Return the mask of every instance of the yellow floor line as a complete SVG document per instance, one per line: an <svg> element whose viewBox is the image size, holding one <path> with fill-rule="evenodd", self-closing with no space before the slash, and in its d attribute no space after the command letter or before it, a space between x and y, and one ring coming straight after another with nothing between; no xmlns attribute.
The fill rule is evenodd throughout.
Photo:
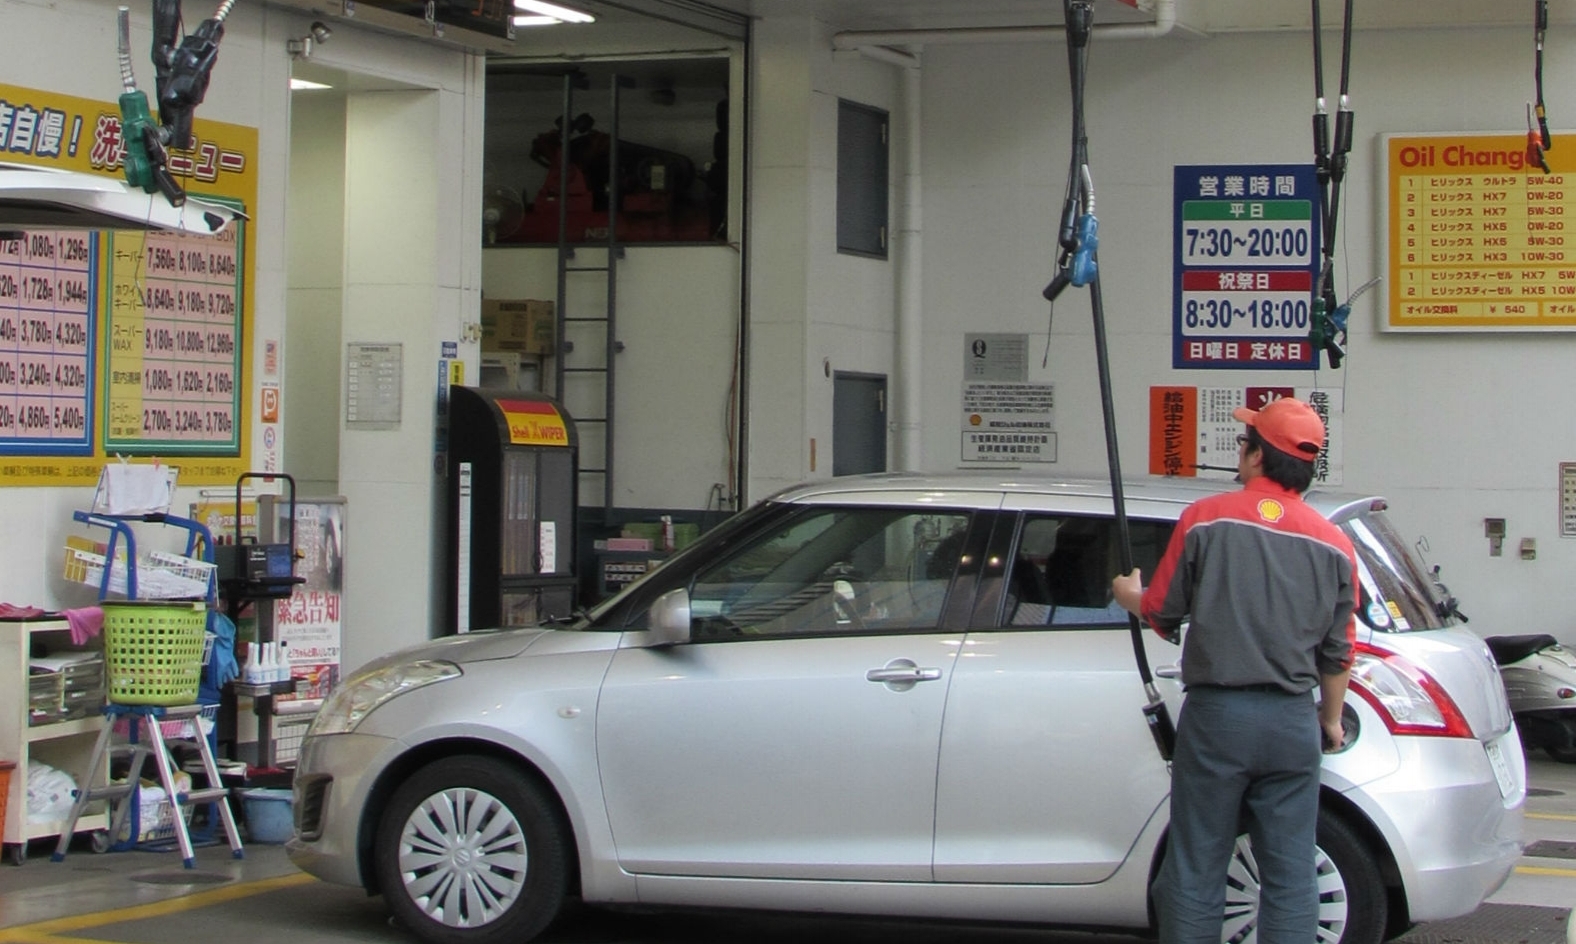
<svg viewBox="0 0 1576 944"><path fill-rule="evenodd" d="M1576 877L1576 869L1542 867L1534 866L1517 866L1514 870L1517 874L1552 876L1571 877Z"/></svg>
<svg viewBox="0 0 1576 944"><path fill-rule="evenodd" d="M1526 819L1558 821L1576 822L1576 814L1537 813L1533 812L1527 812L1523 814Z"/></svg>
<svg viewBox="0 0 1576 944"><path fill-rule="evenodd" d="M83 939L56 936L60 932L73 932L109 924L164 916L313 882L315 878L305 873L294 873L278 877L236 884L140 905L49 920L32 924L0 929L0 944L65 944Z"/></svg>

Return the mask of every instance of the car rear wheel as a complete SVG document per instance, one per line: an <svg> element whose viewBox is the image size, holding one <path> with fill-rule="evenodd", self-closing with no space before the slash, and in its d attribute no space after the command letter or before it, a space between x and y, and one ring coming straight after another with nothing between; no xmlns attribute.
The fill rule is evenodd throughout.
<svg viewBox="0 0 1576 944"><path fill-rule="evenodd" d="M1363 843L1344 822L1325 812L1319 819L1315 864L1319 897L1319 926L1316 938L1317 944L1380 944L1384 938L1388 906L1383 882ZM1256 944L1260 888L1258 870L1247 835L1239 837L1228 870L1227 899L1222 941L1232 944Z"/></svg>
<svg viewBox="0 0 1576 944"><path fill-rule="evenodd" d="M432 944L519 944L536 936L555 918L563 904L568 884L568 841L554 804L541 787L518 770L490 757L462 756L438 760L416 771L392 796L377 831L375 862L381 890L395 916L420 938Z"/></svg>

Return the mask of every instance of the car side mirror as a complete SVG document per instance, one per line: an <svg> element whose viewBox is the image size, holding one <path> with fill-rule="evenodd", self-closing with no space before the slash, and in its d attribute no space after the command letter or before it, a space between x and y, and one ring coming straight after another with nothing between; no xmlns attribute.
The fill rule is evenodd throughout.
<svg viewBox="0 0 1576 944"><path fill-rule="evenodd" d="M678 588L664 593L653 602L648 612L649 646L660 647L689 643L691 639L692 615L690 598L686 589Z"/></svg>

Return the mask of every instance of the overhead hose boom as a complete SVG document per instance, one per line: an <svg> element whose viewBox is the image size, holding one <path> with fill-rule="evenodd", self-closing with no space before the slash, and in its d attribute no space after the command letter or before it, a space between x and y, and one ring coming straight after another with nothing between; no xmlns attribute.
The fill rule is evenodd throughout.
<svg viewBox="0 0 1576 944"><path fill-rule="evenodd" d="M1349 86L1353 12L1353 0L1345 0L1340 86L1333 143L1330 137L1329 122L1324 86L1321 9L1321 0L1312 0L1312 26L1316 101L1313 122L1315 169L1320 198L1319 239L1321 246L1320 272L1314 288L1310 337L1316 357L1322 349L1332 368L1339 368L1345 355L1346 325L1336 323L1335 313L1339 307L1334 282L1334 243L1339 214L1340 195L1352 142L1354 117L1350 107Z"/></svg>
<svg viewBox="0 0 1576 944"><path fill-rule="evenodd" d="M1042 294L1051 302L1069 286L1090 288L1097 365L1121 573L1130 573L1134 565L1122 482L1097 255L1098 244L1093 179L1089 166L1084 111L1084 91L1088 46L1092 30L1092 0L1064 0L1072 98L1072 154L1058 239L1058 272ZM1167 706L1154 683L1146 654L1141 626L1136 616L1129 615L1129 626L1136 662L1148 701L1142 710L1162 759L1171 760L1175 744L1175 728Z"/></svg>

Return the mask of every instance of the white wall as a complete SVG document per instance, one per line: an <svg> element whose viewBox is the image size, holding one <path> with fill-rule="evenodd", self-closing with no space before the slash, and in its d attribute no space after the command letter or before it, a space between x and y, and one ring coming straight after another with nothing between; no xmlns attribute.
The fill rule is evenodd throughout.
<svg viewBox="0 0 1576 944"><path fill-rule="evenodd" d="M255 459L263 461L255 397L266 341L286 338L285 311L335 305L311 292L329 290L344 263L344 331L306 332L315 348L300 355L329 373L313 389L286 396L287 404L313 415L291 447L304 453L301 468L311 483L324 485L337 464L337 490L349 498L344 660L348 669L375 655L429 637L433 616L437 522L433 468L437 367L441 340L457 340L476 319L480 298L481 58L450 48L335 22L332 42L318 46L313 59L325 66L416 88L402 101L352 97L339 147L353 157L343 204L330 200L317 207L328 230L343 231L353 252L349 263L326 250L312 259L290 258L285 220L291 148L288 40L303 35L312 19L256 4L238 4L228 18L218 62L197 117L257 128L258 195L248 236L257 247L253 311L247 316L254 360L246 366ZM0 81L113 103L121 88L115 48L116 4L105 0L60 0L51 4L8 3L0 45ZM91 603L93 592L58 577L65 534L77 532L69 513L91 502L91 489L15 488L0 490L0 519L7 523L0 549L0 599L53 608ZM406 352L402 423L398 430L354 433L340 442L342 340L401 342ZM145 9L132 11L134 64L144 89L153 87ZM461 344L460 353L478 369L476 344ZM285 271L304 265L292 293ZM182 508L197 492L184 487L174 506ZM290 376L290 350L283 350L281 371ZM61 49L62 55L40 58L38 49ZM291 455L280 453L283 471L292 471Z"/></svg>
<svg viewBox="0 0 1576 944"><path fill-rule="evenodd" d="M709 244L693 246L628 246L618 265L616 336L625 346L615 357L614 505L620 507L706 509L716 483L726 488L729 481L729 411L739 319L739 261L736 247ZM490 298L554 298L556 291L556 248L496 247L483 252L483 283ZM605 399L601 373L565 377L569 395L559 398L572 417L599 416ZM566 291L571 309L581 317L601 317L605 311L605 272L572 274ZM605 329L601 323L567 325L566 336L576 344L569 365L602 365ZM603 468L602 425L585 423L577 425L581 467ZM588 474L581 478L580 504L602 505L602 477ZM604 266L606 249L583 247L577 250L574 266ZM544 390L552 396L553 359L543 361Z"/></svg>
<svg viewBox="0 0 1576 944"><path fill-rule="evenodd" d="M892 68L831 52L831 30L807 18L759 22L754 33L755 62L752 78L751 231L749 421L749 497L754 500L801 479L831 475L833 373L845 371L891 376L894 368L894 262L835 252L838 103L840 98L895 113L900 79Z"/></svg>
<svg viewBox="0 0 1576 944"><path fill-rule="evenodd" d="M1348 358L1343 369L1314 372L1178 371L1170 369L1172 169L1177 163L1311 163L1311 42L1299 33L1094 43L1087 92L1089 144L1101 226L1100 261L1124 468L1129 475L1146 471L1147 389L1154 384L1238 385L1272 383L1345 389L1345 487L1384 493L1404 537L1426 536L1431 553L1480 634L1544 631L1575 641L1576 542L1558 538L1557 462L1576 459L1576 424L1567 408L1576 334L1380 335L1381 292L1363 296L1353 313ZM1031 342L1030 379L1056 384L1060 460L1047 471L1105 473L1088 292L1068 291L1056 308L1048 368L1041 369L1048 314L1039 292L1051 277L1070 135L1065 48L1050 45L939 46L924 50L924 456L927 469L957 465L962 336L965 331L1028 332ZM1522 131L1531 82L1531 47L1524 30L1391 31L1359 33L1354 40L1351 83L1356 130L1336 260L1343 293L1382 271L1376 213L1375 137L1383 132ZM1576 71L1570 33L1550 33L1546 88L1569 88ZM1507 518L1506 556L1490 559L1482 518ZM1575 106L1554 96L1549 102L1554 128L1576 126ZM1515 549L1524 536L1537 539L1537 561L1521 561ZM1333 94L1337 62L1327 42L1327 81ZM813 253L827 257L830 232L818 232Z"/></svg>
<svg viewBox="0 0 1576 944"><path fill-rule="evenodd" d="M341 336L344 287L346 103L343 93L319 90L294 94L291 101L290 173L286 223L288 231L286 354L281 406L289 421L282 426L283 452L301 495L319 497L339 493L339 410L327 407L338 402L342 356Z"/></svg>
<svg viewBox="0 0 1576 944"><path fill-rule="evenodd" d="M1346 368L1305 375L1170 370L1171 173L1177 163L1309 161L1310 43L1300 32L1094 44L1088 94L1090 149L1100 200L1101 262L1127 471L1143 471L1149 385L1284 382L1345 386L1345 482L1390 495L1403 534L1424 535L1480 633L1547 630L1564 637L1576 581L1567 580L1576 544L1557 538L1555 464L1576 458L1564 380L1576 337L1379 335L1376 295L1358 304ZM401 119L429 146L400 171L368 161L347 187L369 186L389 207L346 229L348 242L391 281L346 277L343 340L399 341L405 345L405 426L389 435L361 431L337 448L341 490L350 496L346 663L426 636L433 572L432 398L437 350L475 316L481 285L481 61L453 50L338 24L314 57L330 67L399 78L426 96L356 107L346 121ZM957 464L962 335L968 331L1029 332L1032 378L1057 384L1060 460L1052 471L1101 473L1103 454L1086 293L1062 298L1046 369L1038 367L1047 311L1038 293L1050 276L1068 145L1065 49L1048 45L931 48L923 52L924 258L923 466L937 470ZM834 253L835 101L839 96L898 112L896 68L831 56L829 29L805 18L758 22L752 68L750 497L831 470L831 392L825 369L892 374L893 265ZM1347 286L1377 273L1373 136L1387 131L1521 130L1532 60L1524 30L1362 32L1355 38L1353 80L1358 137L1346 192L1340 266ZM290 157L287 39L303 34L310 19L244 3L231 16L214 80L199 116L259 128L259 196L252 233L259 251L253 326L259 337L283 337L287 295L286 175ZM704 391L640 403L653 418L638 432L668 455L628 481L677 506L717 479L719 379L689 375L723 357L684 359L683 346L721 348L725 319L666 320L667 313L726 291L652 256L650 294L625 289L625 302L646 296L666 314L629 325L656 334L630 346L652 375L678 367ZM8 3L0 43L0 81L111 101L119 87L114 58L114 4L106 0L59 0L49 5ZM0 590L9 602L56 606L85 601L56 575L71 510L89 500L83 489L0 489ZM1555 128L1576 126L1558 92L1576 77L1568 30L1550 32L1547 85ZM1482 518L1508 519L1507 556L1489 559ZM1538 539L1538 560L1522 562L1513 550L1523 536ZM337 374L318 408L342 414ZM35 53L46 46L74 52L42 64ZM460 346L474 377L475 345ZM642 455L642 440L619 453Z"/></svg>
<svg viewBox="0 0 1576 944"><path fill-rule="evenodd" d="M283 46L290 31L303 32L306 24L256 5L240 4L226 21L226 33L205 101L196 117L259 128L259 152L250 156L258 176L258 198L248 236L258 248L253 312L248 328L261 337L280 337L284 304L284 233L277 224L284 206L286 137L281 131L286 121L289 65ZM116 46L116 4L107 0L61 0L47 4L7 2L0 37L0 82L102 101L112 108L121 88ZM0 521L6 522L0 544L0 598L15 604L52 608L87 605L96 598L89 588L60 579L65 535L87 533L70 519L72 511L91 505L92 488L21 487L0 489ZM151 98L155 75L145 53L152 43L146 7L133 10L131 40L136 78ZM138 547L178 546L185 536L176 529L142 528ZM180 509L197 496L196 488L182 488L174 506ZM246 375L256 377L261 361L261 345L256 345ZM250 409L255 435L256 399ZM101 540L107 533L99 529L92 536Z"/></svg>

